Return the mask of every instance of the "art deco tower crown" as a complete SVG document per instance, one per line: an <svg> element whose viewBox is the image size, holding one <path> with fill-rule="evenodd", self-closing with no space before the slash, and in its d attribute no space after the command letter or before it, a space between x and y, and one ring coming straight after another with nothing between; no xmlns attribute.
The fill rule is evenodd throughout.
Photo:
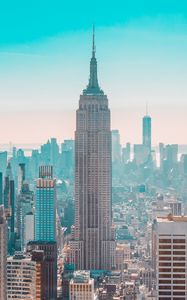
<svg viewBox="0 0 187 300"><path fill-rule="evenodd" d="M94 94L95 95L99 94L103 94L103 92L100 88L98 83L97 70L97 61L95 55L96 51L95 42L95 30L93 25L93 30L92 47L92 56L90 62L90 73L89 82L86 89L83 92L84 95Z"/></svg>

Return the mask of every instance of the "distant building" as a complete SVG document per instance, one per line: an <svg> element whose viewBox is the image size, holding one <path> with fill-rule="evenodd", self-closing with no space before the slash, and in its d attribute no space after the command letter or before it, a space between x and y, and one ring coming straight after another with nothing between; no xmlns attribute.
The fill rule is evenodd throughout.
<svg viewBox="0 0 187 300"><path fill-rule="evenodd" d="M151 138L151 118L150 116L146 114L147 115L143 117L143 145L149 149L149 152L151 152L152 143Z"/></svg>
<svg viewBox="0 0 187 300"><path fill-rule="evenodd" d="M23 184L25 180L25 163L21 163L19 164L18 173L18 192L19 194L22 190Z"/></svg>
<svg viewBox="0 0 187 300"><path fill-rule="evenodd" d="M57 141L57 139L55 138L51 138L51 144L50 161L52 165L52 167L53 165L55 170L56 168L56 166L58 162L59 156L59 147Z"/></svg>
<svg viewBox="0 0 187 300"><path fill-rule="evenodd" d="M150 152L148 147L144 145L140 144L134 144L134 162L135 162L137 166L141 165L147 162L149 157Z"/></svg>
<svg viewBox="0 0 187 300"><path fill-rule="evenodd" d="M165 152L166 150L166 158L168 162L170 167L173 167L178 161L178 146L177 144L173 144L171 145L166 145Z"/></svg>
<svg viewBox="0 0 187 300"><path fill-rule="evenodd" d="M15 248L15 183L13 178L11 165L9 162L6 171L6 173L4 185L4 203L5 213L7 221L8 229L8 252L11 256L14 252Z"/></svg>
<svg viewBox="0 0 187 300"><path fill-rule="evenodd" d="M17 244L17 248L19 248L22 252L26 244L26 242L25 238L28 234L32 236L32 234L34 231L34 223L30 222L33 217L34 203L34 193L30 190L29 185L28 183L24 182L22 186L21 190L17 197L17 201L16 222ZM30 228L26 228L27 224L28 225L28 221L29 223ZM29 234L28 232L26 233L27 230L29 230Z"/></svg>
<svg viewBox="0 0 187 300"><path fill-rule="evenodd" d="M8 298L6 298L7 286L6 265L7 249L7 227L5 215L4 210L4 208L1 204L0 209L0 299L4 300Z"/></svg>
<svg viewBox="0 0 187 300"><path fill-rule="evenodd" d="M56 174L56 169L59 158L59 146L58 146L56 138L51 138L51 140L48 140L47 143L41 146L41 157L40 159L43 165L52 165L54 169L54 173Z"/></svg>
<svg viewBox="0 0 187 300"><path fill-rule="evenodd" d="M130 162L131 156L131 145L132 144L128 143L127 142L126 147L122 148L122 161L124 164L128 162L129 160Z"/></svg>
<svg viewBox="0 0 187 300"><path fill-rule="evenodd" d="M64 140L64 141L61 145L61 158L62 170L62 174L64 178L69 178L73 177L74 173L74 158L75 144L74 140Z"/></svg>
<svg viewBox="0 0 187 300"><path fill-rule="evenodd" d="M119 130L112 130L112 162L120 162L121 160L121 152L120 135Z"/></svg>
<svg viewBox="0 0 187 300"><path fill-rule="evenodd" d="M94 300L94 278L93 280L90 276L90 272L88 271L76 271L75 273L74 271L74 276L72 280L71 278L70 285L70 300L75 300L73 299L80 300Z"/></svg>
<svg viewBox="0 0 187 300"><path fill-rule="evenodd" d="M2 151L4 152L0 152L0 172L4 173L3 174L3 178L5 176L7 165L7 159L8 155L7 151Z"/></svg>
<svg viewBox="0 0 187 300"><path fill-rule="evenodd" d="M157 218L153 228L153 238L154 242L153 247L154 247L153 256L155 263L154 263L157 282L156 281L157 300L168 299L187 299L187 268L186 270L187 258L187 217L169 215L168 217L163 217Z"/></svg>
<svg viewBox="0 0 187 300"><path fill-rule="evenodd" d="M182 154L181 157L181 162L180 160L181 164L182 170L182 175L183 175L187 176L187 154Z"/></svg>
<svg viewBox="0 0 187 300"><path fill-rule="evenodd" d="M176 144L170 144L165 146L163 143L161 143L159 144L160 156L160 166L165 175L166 174L172 169L175 168L178 162L178 145Z"/></svg>

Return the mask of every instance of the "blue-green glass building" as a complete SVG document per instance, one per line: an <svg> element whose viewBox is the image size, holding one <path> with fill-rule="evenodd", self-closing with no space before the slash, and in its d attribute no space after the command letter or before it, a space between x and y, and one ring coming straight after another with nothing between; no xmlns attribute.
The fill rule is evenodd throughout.
<svg viewBox="0 0 187 300"><path fill-rule="evenodd" d="M52 177L52 171L51 173L46 171L47 169L41 166L40 171L40 177L37 181L36 191L35 210L35 241L43 241L48 242L57 240L56 239L56 194L55 181ZM42 170L41 168L43 168L43 172Z"/></svg>
<svg viewBox="0 0 187 300"><path fill-rule="evenodd" d="M147 147L148 147L148 148L151 152L151 145L152 147L151 142L151 117L148 115L147 115L143 117L143 145Z"/></svg>

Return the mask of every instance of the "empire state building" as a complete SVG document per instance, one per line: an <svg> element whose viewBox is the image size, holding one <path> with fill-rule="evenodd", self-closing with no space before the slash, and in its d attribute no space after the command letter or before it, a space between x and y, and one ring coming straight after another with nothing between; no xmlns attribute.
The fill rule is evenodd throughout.
<svg viewBox="0 0 187 300"><path fill-rule="evenodd" d="M111 139L110 116L110 111L108 107L108 99L98 84L97 71L97 61L95 55L95 36L93 30L93 38L92 55L90 63L90 75L89 82L86 88L80 96L79 107L76 113L75 151L75 224L72 228L72 237L70 243L70 261L75 264L76 269L97 270L111 270L115 263L114 259L115 247L115 240L114 231L112 227L112 213L111 184L112 180L111 159Z"/></svg>

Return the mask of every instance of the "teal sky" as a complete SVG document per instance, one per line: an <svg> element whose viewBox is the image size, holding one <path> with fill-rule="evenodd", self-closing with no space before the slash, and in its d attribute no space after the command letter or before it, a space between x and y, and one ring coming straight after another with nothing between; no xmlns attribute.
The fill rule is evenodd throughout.
<svg viewBox="0 0 187 300"><path fill-rule="evenodd" d="M79 95L88 82L89 63L91 52L91 38L92 22L96 27L96 44L100 84L108 96L112 113L112 127L120 130L123 143L129 141L136 143L141 142L141 119L145 111L145 103L149 103L149 110L153 120L153 143L163 142L168 143L187 143L186 131L187 125L186 111L187 107L187 2L183 0L160 0L86 1L40 0L24 1L11 0L0 3L0 126L7 129L0 131L0 143L12 141L13 143L26 142L44 142L49 136L56 136L61 142L64 138L73 137L75 126L75 111L78 106Z"/></svg>

